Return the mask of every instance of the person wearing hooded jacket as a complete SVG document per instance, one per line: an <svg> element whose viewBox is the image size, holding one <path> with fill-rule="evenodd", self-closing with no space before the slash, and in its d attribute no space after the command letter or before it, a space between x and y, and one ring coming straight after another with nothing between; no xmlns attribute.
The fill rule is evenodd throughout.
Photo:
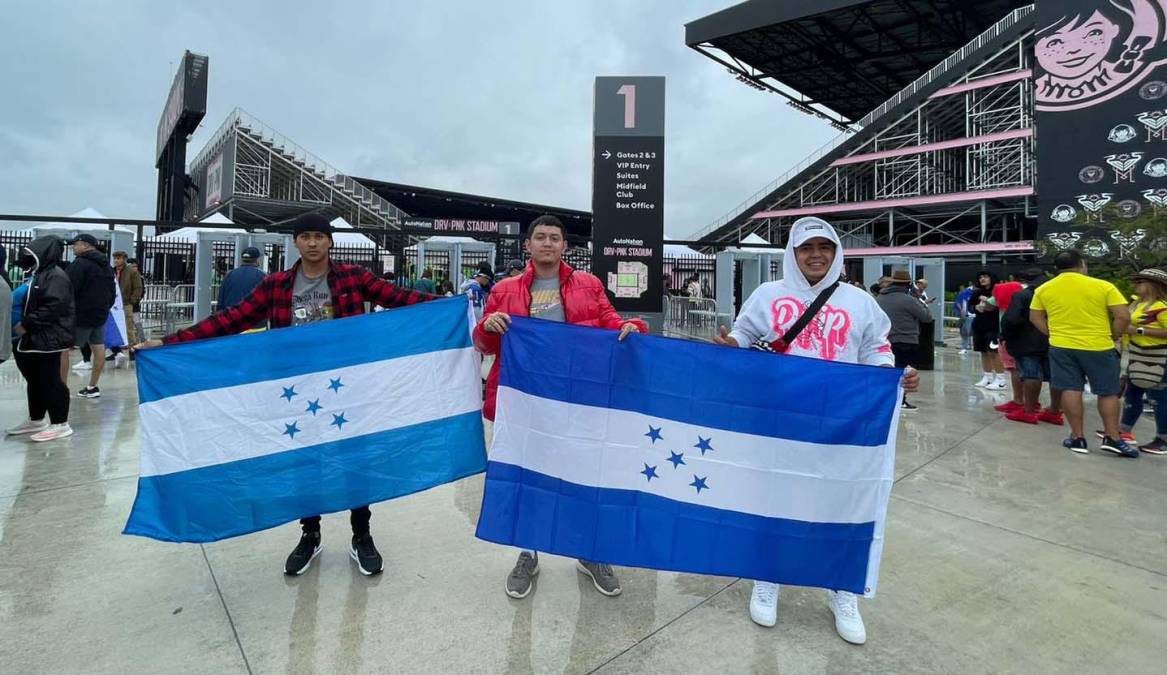
<svg viewBox="0 0 1167 675"><path fill-rule="evenodd" d="M72 348L74 336L74 296L68 277L58 266L64 246L58 237L46 236L32 241L20 251L17 264L30 272L29 288L25 296L21 320L13 329L18 338L14 351L18 368L26 380L29 419L6 430L9 435L31 434L30 439L39 443L70 436L73 432L68 423L69 391L60 376L61 355Z"/></svg>
<svg viewBox="0 0 1167 675"><path fill-rule="evenodd" d="M821 292L837 282L841 275L844 257L840 239L831 225L821 219L812 217L799 219L792 226L784 255L782 279L761 284L746 300L730 332L723 325L713 342L727 346L747 348L759 341L774 343L801 316ZM892 326L888 317L869 293L846 284L840 284L817 315L787 348L784 353L825 360L894 368L895 360L888 336ZM839 636L853 644L864 644L866 635L855 594L843 591L828 591L828 600ZM760 625L770 627L776 623L779 584L755 580L750 605L750 617ZM913 368L906 368L903 382L904 392L913 392L918 389L919 375Z"/></svg>

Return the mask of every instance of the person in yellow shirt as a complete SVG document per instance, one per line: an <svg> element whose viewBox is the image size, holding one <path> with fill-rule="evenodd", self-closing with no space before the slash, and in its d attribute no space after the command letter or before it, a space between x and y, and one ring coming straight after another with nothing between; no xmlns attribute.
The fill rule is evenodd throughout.
<svg viewBox="0 0 1167 675"><path fill-rule="evenodd" d="M1061 405L1071 428L1071 436L1062 444L1076 453L1089 453L1083 430L1083 391L1087 381L1095 395L1104 426L1101 449L1127 458L1137 458L1140 452L1120 438L1119 407L1121 358L1116 343L1125 333L1131 321L1127 301L1112 283L1087 276L1087 263L1078 251L1068 250L1057 253L1053 263L1059 275L1036 289L1030 309L1030 321L1050 338L1051 389L1062 390Z"/></svg>
<svg viewBox="0 0 1167 675"><path fill-rule="evenodd" d="M1133 277L1137 298L1132 308L1132 320L1126 331L1129 342L1129 354L1124 402L1120 427L1124 435L1130 433L1143 411L1144 395L1155 403L1156 436L1151 442L1138 447L1144 452L1158 455L1167 454L1167 384L1165 374L1167 367L1167 272L1157 269L1145 269Z"/></svg>

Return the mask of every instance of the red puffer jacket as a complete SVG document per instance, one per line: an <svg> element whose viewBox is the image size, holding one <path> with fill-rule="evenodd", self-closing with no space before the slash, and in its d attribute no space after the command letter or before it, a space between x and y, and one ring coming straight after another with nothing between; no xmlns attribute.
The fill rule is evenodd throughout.
<svg viewBox="0 0 1167 675"><path fill-rule="evenodd" d="M532 286L536 276L533 265L530 261L522 275L502 280L495 285L489 294L483 317L474 330L473 337L476 348L482 353L497 355L487 378L484 417L494 421L497 390L501 360L501 335L484 331L483 323L490 314L501 311L513 316L529 316ZM625 320L614 310L599 279L591 274L576 270L561 261L560 268L560 294L566 322L578 325L619 330L625 323L633 323L643 334L648 332L647 324L638 319Z"/></svg>

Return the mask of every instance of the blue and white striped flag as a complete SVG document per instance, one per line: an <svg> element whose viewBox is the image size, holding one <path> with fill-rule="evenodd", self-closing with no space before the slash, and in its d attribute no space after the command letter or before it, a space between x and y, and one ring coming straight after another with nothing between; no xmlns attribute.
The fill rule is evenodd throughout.
<svg viewBox="0 0 1167 675"><path fill-rule="evenodd" d="M460 297L299 327L186 343L138 353L138 371L142 447L138 494L124 533L168 541L207 542L265 529L307 516L334 512L410 494L482 471L486 465L481 406L480 358L471 345L467 299Z"/></svg>
<svg viewBox="0 0 1167 675"><path fill-rule="evenodd" d="M828 362L649 336L617 342L613 332L535 320L516 319L503 341L498 409L477 536L488 541L620 565L747 578L871 594L875 591L892 480L900 395L901 370Z"/></svg>

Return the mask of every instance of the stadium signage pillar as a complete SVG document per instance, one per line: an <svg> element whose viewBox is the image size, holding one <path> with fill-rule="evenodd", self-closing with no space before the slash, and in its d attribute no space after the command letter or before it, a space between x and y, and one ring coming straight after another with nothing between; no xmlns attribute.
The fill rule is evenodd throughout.
<svg viewBox="0 0 1167 675"><path fill-rule="evenodd" d="M592 271L605 285L617 311L645 315L654 324L663 308L663 223L665 77L596 77L594 99Z"/></svg>

